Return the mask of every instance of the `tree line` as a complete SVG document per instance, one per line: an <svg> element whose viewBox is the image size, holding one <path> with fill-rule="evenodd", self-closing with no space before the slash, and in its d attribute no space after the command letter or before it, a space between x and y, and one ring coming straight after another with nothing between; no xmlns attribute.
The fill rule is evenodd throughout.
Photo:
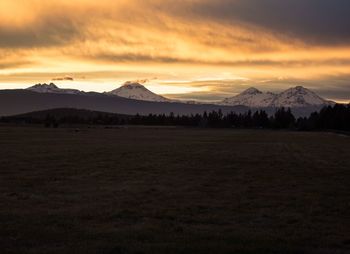
<svg viewBox="0 0 350 254"><path fill-rule="evenodd" d="M312 113L309 117L301 118L297 119L295 126L300 130L333 130L350 131L350 104L346 105L340 104L336 104L335 106L331 106L325 107L319 112Z"/></svg>
<svg viewBox="0 0 350 254"><path fill-rule="evenodd" d="M214 128L260 129L285 129L310 131L315 130L333 130L350 131L350 105L344 105L338 104L334 106L328 106L317 112L313 113L308 117L296 118L290 109L283 108L277 109L275 113L269 116L265 111L261 110L254 112L250 111L238 114L234 112L223 114L221 110L191 115L176 115L173 113L167 114L156 114L128 116L122 116L111 114L98 114L92 117L81 117L78 115L62 117L58 118L48 113L45 118L37 119L31 117L21 118L13 118L9 117L0 119L3 122L16 122L38 124L43 124L47 127L59 127L60 125L71 124L106 125L135 125L158 126L180 126L191 127Z"/></svg>

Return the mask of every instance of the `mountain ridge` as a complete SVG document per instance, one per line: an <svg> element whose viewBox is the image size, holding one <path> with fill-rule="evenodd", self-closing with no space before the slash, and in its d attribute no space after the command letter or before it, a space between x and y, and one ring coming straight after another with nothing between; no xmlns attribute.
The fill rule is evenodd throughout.
<svg viewBox="0 0 350 254"><path fill-rule="evenodd" d="M8 116L36 111L60 108L71 108L82 109L105 112L132 115L138 114L142 115L155 114L168 114L172 112L176 115L180 115L201 114L205 111L217 111L220 109L224 112L232 112L243 113L249 110L246 106L222 106L210 104L190 104L174 102L154 102L129 99L117 96L111 96L106 94L100 93L69 94L55 93L39 93L24 89L15 89L13 90L0 90L0 116Z"/></svg>
<svg viewBox="0 0 350 254"><path fill-rule="evenodd" d="M293 113L297 116L307 116L312 113L319 110L325 106L335 104L324 99L307 89L302 87L297 87L291 88L279 94L267 92L263 92L255 88L249 88L238 95L216 103L191 103L184 101L171 100L163 97L160 102L158 96L156 101L150 100L143 100L132 98L128 98L109 93L87 92L71 89L61 89L52 84L39 84L28 89L6 90L0 90L0 115L9 115L25 113L32 111L43 110L55 108L77 108L114 113L129 114L168 114L171 112L181 115L202 113L221 109L225 112L241 112L263 110L272 116L278 107L292 108ZM149 90L139 83L128 82L123 85L138 86L137 90L146 91L148 95ZM151 95L159 96L151 92Z"/></svg>
<svg viewBox="0 0 350 254"><path fill-rule="evenodd" d="M85 92L75 89L63 89L58 87L53 83L48 83L50 84L44 83L42 84L40 83L25 89L33 92L42 93L46 93L65 94L84 94Z"/></svg>
<svg viewBox="0 0 350 254"><path fill-rule="evenodd" d="M324 99L316 94L316 93L308 89L301 86L297 86L288 89L280 93L262 92L256 88L252 87L233 97L228 98L219 103L222 105L227 105L231 106L235 105L239 105L251 107L259 107L263 108L267 107L278 108L282 107L289 108L296 108L313 106L330 105L334 105L335 103Z"/></svg>
<svg viewBox="0 0 350 254"><path fill-rule="evenodd" d="M124 83L122 86L109 92L101 93L94 93L97 94L112 96L116 96L129 99L142 101L157 102L162 102L192 104L213 104L223 106L244 106L252 108L280 108L278 107L294 108L314 106L321 106L334 105L335 103L327 100L319 96L314 92L301 86L292 87L280 93L263 92L253 87L248 88L238 95L228 98L218 102L210 103L192 102L177 100L173 100L157 94L151 91L141 84L137 82L133 82L129 81ZM61 89L52 83L48 84L44 83L35 85L26 89L27 90L39 93L69 94L82 95L92 94L73 89Z"/></svg>

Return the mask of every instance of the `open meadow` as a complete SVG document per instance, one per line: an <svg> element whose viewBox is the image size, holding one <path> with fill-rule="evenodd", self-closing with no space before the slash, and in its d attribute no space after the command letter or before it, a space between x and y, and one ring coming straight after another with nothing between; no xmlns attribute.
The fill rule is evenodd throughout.
<svg viewBox="0 0 350 254"><path fill-rule="evenodd" d="M275 253L350 253L350 137L329 133L313 133L253 130L233 130L166 128L148 128L92 129L84 128L77 131L72 128L47 129L38 127L11 127L1 126L0 131L0 254L84 253L88 254L169 253L241 253L246 254Z"/></svg>

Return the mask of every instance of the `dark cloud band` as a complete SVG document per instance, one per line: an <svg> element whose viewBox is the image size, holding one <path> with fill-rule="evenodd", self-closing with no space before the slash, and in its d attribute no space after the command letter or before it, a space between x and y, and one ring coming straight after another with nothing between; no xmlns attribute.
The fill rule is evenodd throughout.
<svg viewBox="0 0 350 254"><path fill-rule="evenodd" d="M215 1L203 0L190 5L193 13L195 13L197 18L207 18L216 21L224 21L234 23L251 25L272 31L278 35L294 36L298 38L314 44L345 44L350 42L350 17L349 13L350 7L350 1L346 0L250 0L219 0Z"/></svg>

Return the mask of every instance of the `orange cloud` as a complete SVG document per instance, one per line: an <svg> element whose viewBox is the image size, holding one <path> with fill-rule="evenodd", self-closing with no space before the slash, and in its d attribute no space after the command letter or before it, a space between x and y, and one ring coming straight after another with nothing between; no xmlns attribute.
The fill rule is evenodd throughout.
<svg viewBox="0 0 350 254"><path fill-rule="evenodd" d="M298 20L285 21L282 27L290 27L291 33L285 32L278 26L271 23L276 17L269 19L268 12L265 7L255 8L256 0L220 0L216 1L198 0L171 1L167 0L79 0L73 1L69 0L0 0L0 81L2 82L14 80L14 75L26 73L30 80L43 78L38 74L47 73L46 77L59 76L63 73L79 73L91 79L103 80L99 73L106 73L105 82L112 80L120 81L155 76L168 80L178 80L190 82L198 79L217 80L243 78L251 80L274 79L281 77L308 80L318 80L328 74L343 75L350 74L350 45L336 43L332 45L332 40L316 35L305 35L306 31L312 31L314 21L306 22L307 27L298 29ZM250 19L248 14L232 11L234 7L239 9L248 7L256 12L256 18ZM282 3L277 4L276 0L259 0L269 2L279 8L284 8ZM296 1L294 12L303 5L301 0ZM318 0L323 3L316 6L315 11L320 11L326 0ZM314 16L322 22L318 12ZM217 91L221 87L216 83ZM215 86L210 88L215 93ZM289 7L290 0L285 3ZM310 45L310 38L314 39ZM339 37L345 38L346 34ZM319 37L320 42L315 41ZM132 72L134 76L127 74Z"/></svg>

